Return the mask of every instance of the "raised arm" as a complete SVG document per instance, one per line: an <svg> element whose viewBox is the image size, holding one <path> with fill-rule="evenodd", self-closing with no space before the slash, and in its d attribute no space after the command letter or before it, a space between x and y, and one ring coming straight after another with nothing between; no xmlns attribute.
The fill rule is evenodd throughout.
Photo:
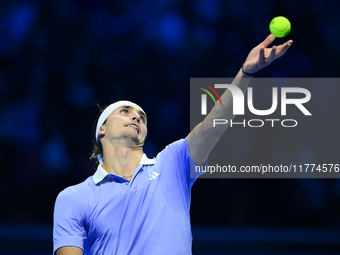
<svg viewBox="0 0 340 255"><path fill-rule="evenodd" d="M218 102L206 117L203 122L199 123L190 133L188 139L188 145L191 157L197 165L203 165L207 159L211 150L218 141L221 136L226 130L230 124L213 126L213 119L232 119L235 117L232 112L232 96L230 91L226 90L221 96L222 106ZM284 55L293 42L292 39L283 44L278 46L268 47L275 39L274 35L270 34L264 41L250 51L243 65L243 72L241 68L232 83L232 84L240 88L245 93L252 76L243 73L253 74L272 63L276 59Z"/></svg>

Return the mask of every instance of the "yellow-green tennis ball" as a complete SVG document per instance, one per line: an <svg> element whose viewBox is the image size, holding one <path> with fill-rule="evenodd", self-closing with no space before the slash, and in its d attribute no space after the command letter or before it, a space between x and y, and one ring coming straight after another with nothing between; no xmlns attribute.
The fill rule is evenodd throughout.
<svg viewBox="0 0 340 255"><path fill-rule="evenodd" d="M290 33L291 27L290 21L286 18L282 16L277 16L279 17L276 17L271 21L269 26L270 30L271 33L277 37L280 38L284 37Z"/></svg>

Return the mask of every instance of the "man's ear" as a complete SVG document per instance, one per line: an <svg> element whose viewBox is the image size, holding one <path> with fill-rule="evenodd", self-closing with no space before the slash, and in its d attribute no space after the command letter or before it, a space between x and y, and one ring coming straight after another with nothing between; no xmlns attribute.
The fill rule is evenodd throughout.
<svg viewBox="0 0 340 255"><path fill-rule="evenodd" d="M98 136L99 138L103 138L105 135L105 128L102 126L101 126L98 132Z"/></svg>

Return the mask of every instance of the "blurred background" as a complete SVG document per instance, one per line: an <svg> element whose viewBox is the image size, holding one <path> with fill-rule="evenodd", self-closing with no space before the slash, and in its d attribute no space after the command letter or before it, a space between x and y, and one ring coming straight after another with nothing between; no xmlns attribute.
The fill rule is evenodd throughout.
<svg viewBox="0 0 340 255"><path fill-rule="evenodd" d="M189 134L189 77L231 77L235 76L250 50L267 37L271 19L282 14L291 21L292 30L287 39L293 39L294 43L285 56L259 72L256 77L339 77L340 30L339 2L334 0L279 0L275 1L263 0L146 0L142 1L104 0L0 0L0 7L0 254L52 254L52 227L54 202L59 192L68 186L81 182L94 173L96 167L89 159L91 153L95 119L99 112L97 104L104 106L121 99L131 100L141 105L148 115L148 134L145 151L149 157L153 157L168 144ZM340 251L340 181L336 179L261 179L217 180L203 179L196 182L192 191L191 217L194 237L193 254L334 254ZM311 136L310 140L317 139L326 150L331 150L323 140L330 139L320 123L309 127L316 136ZM338 98L340 92L338 86L319 89L325 103L329 96ZM325 118L336 118L339 106L332 101L328 106L330 110ZM313 149L307 145L298 154L302 158ZM283 43L286 39L276 39L275 45ZM260 150L260 144L252 144L254 150ZM332 138L340 142L338 136Z"/></svg>

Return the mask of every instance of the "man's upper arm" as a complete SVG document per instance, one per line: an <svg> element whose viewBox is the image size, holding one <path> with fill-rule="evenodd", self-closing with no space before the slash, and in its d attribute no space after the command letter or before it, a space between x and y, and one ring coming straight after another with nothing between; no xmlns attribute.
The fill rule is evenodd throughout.
<svg viewBox="0 0 340 255"><path fill-rule="evenodd" d="M187 140L189 150L191 158L195 163L196 165L201 166L205 163L211 150L217 142L219 140L217 137L217 139L213 137L207 138L206 134L204 134L203 127L203 123L199 123L190 133Z"/></svg>
<svg viewBox="0 0 340 255"><path fill-rule="evenodd" d="M56 252L56 255L83 255L83 250L77 247L70 246L60 247Z"/></svg>
<svg viewBox="0 0 340 255"><path fill-rule="evenodd" d="M83 247L84 241L86 240L87 236L84 225L85 218L83 210L79 204L71 195L70 189L66 189L59 194L56 201L55 205L54 214L54 224L53 235L54 251L55 251L63 247L68 247L77 248L81 250Z"/></svg>

